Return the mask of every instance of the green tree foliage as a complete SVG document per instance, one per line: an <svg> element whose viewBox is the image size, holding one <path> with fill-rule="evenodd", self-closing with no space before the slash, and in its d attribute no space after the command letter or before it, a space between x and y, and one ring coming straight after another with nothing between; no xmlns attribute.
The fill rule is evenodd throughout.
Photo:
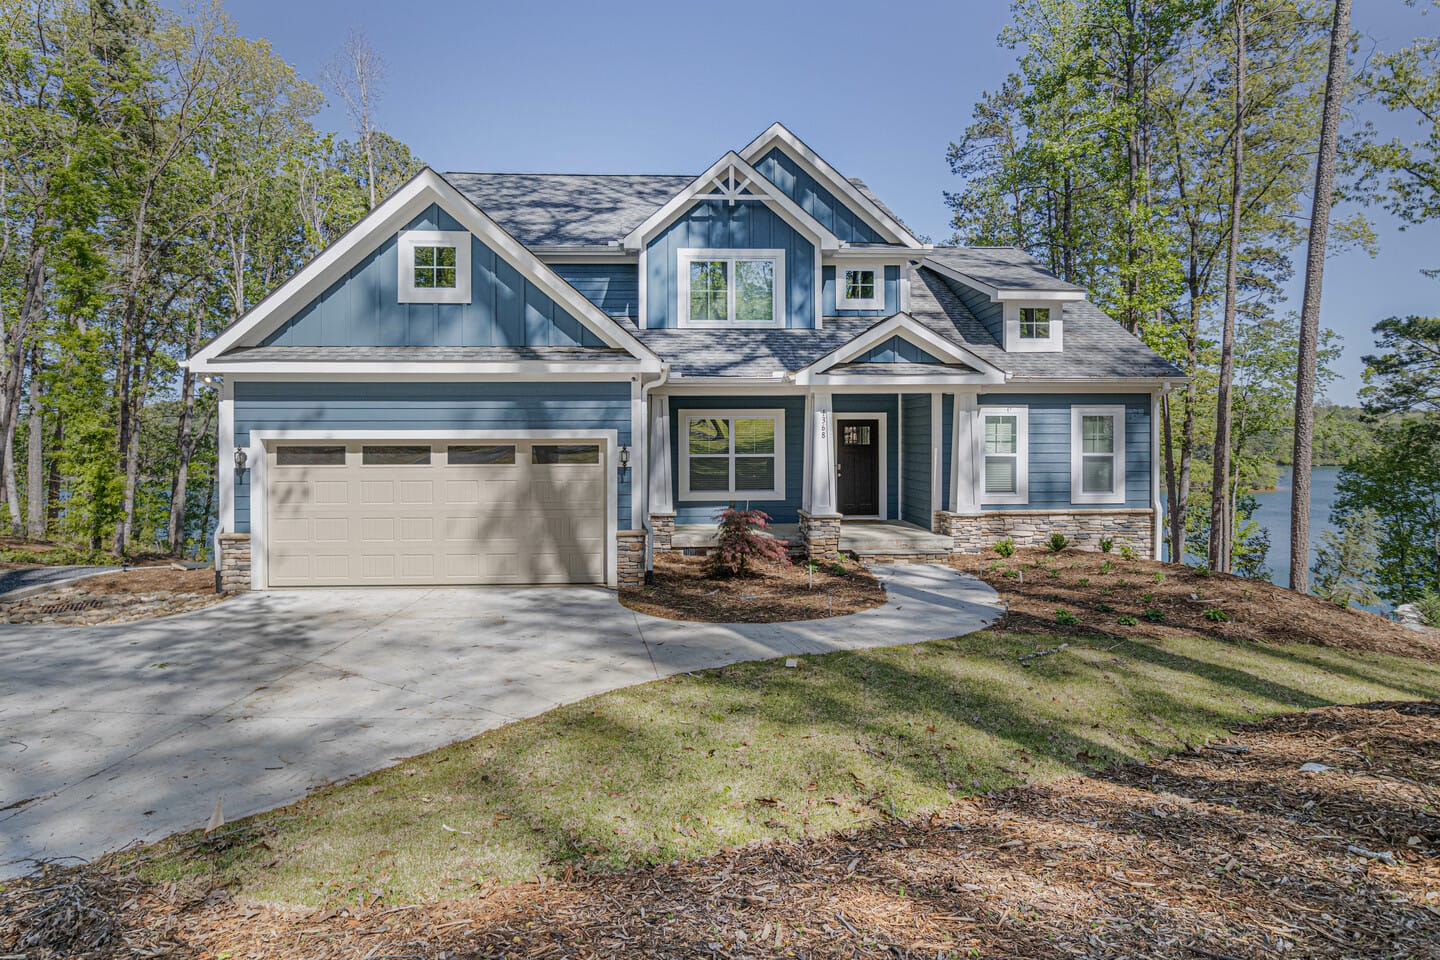
<svg viewBox="0 0 1440 960"><path fill-rule="evenodd" d="M174 13L152 3L72 0L0 0L0 367L0 485L10 524L30 533L123 552L137 549L196 555L205 552L215 509L217 397L180 366L186 356L253 305L369 209L372 190L384 195L414 174L421 166L402 143L372 129L369 162L360 162L358 146L312 128L324 97L261 41L242 37L217 2Z"/></svg>
<svg viewBox="0 0 1440 960"><path fill-rule="evenodd" d="M1366 356L1365 386L1360 393L1368 415L1375 416L1398 413L1440 414L1440 317L1389 317L1376 325L1377 345L1385 352Z"/></svg>
<svg viewBox="0 0 1440 960"><path fill-rule="evenodd" d="M1356 516L1369 510L1376 519L1377 541L1374 586L1379 596L1394 604L1416 601L1427 592L1440 590L1440 431L1433 420L1418 418L1398 418L1379 427L1373 446L1341 469L1331 521L1342 529Z"/></svg>
<svg viewBox="0 0 1440 960"><path fill-rule="evenodd" d="M1271 544L1269 533L1253 518L1260 505L1252 494L1241 491L1234 500L1235 532L1232 542L1232 573L1245 578L1265 580L1269 578L1268 553ZM1195 490L1185 519L1190 526L1189 535L1192 554L1202 560L1207 555L1211 528L1209 512L1211 503L1208 488Z"/></svg>
<svg viewBox="0 0 1440 960"><path fill-rule="evenodd" d="M1370 606L1377 604L1380 599L1373 586L1378 560L1379 518L1373 509L1361 509L1346 516L1338 530L1327 530L1321 536L1312 570L1314 594L1346 607L1351 605Z"/></svg>

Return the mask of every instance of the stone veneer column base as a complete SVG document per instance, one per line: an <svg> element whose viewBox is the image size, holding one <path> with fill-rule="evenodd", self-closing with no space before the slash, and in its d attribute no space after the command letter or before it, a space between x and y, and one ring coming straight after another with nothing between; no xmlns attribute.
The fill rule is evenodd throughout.
<svg viewBox="0 0 1440 960"><path fill-rule="evenodd" d="M675 513L667 514L650 514L650 527L653 540L652 547L655 552L668 552L672 550L675 527Z"/></svg>
<svg viewBox="0 0 1440 960"><path fill-rule="evenodd" d="M800 540L808 556L814 558L823 558L835 556L839 551L842 516L837 514L833 515L812 515L803 510L799 512L799 530Z"/></svg>
<svg viewBox="0 0 1440 960"><path fill-rule="evenodd" d="M645 556L645 530L620 530L617 535L617 585L619 589L630 589L642 586L644 578Z"/></svg>
<svg viewBox="0 0 1440 960"><path fill-rule="evenodd" d="M220 533L217 537L217 547L219 554L219 565L217 571L217 592L232 593L249 591L252 585L251 574L251 536L247 533Z"/></svg>
<svg viewBox="0 0 1440 960"><path fill-rule="evenodd" d="M1071 545L1081 549L1098 550L1100 540L1105 537L1113 538L1115 550L1128 543L1140 558L1152 559L1155 512L1147 508L1121 508L1109 509L1080 508L1060 511L1023 509L985 511L978 515L968 515L938 510L934 515L934 531L953 537L955 553L976 554L1008 537L1021 547L1047 546L1051 533L1058 532L1066 536Z"/></svg>

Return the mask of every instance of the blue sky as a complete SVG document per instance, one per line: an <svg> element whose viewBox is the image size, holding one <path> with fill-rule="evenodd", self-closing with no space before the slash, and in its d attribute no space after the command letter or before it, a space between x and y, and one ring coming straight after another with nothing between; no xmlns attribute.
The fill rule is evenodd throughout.
<svg viewBox="0 0 1440 960"><path fill-rule="evenodd" d="M418 4L351 0L229 0L227 8L246 36L267 38L279 54L312 80L352 26L363 29L388 63L389 76L379 111L381 125L438 170L698 173L728 149L741 147L773 121L780 119L846 175L861 177L915 229L942 243L950 233L942 192L958 186L945 161L946 145L964 129L975 99L1004 80L1014 56L995 42L1009 9L1002 0L919 0L900 6L847 2L618 3L543 2ZM1440 223L1405 232L1374 210L1381 239L1379 258L1352 251L1335 256L1327 269L1322 323L1343 335L1346 349L1331 399L1352 402L1374 322L1390 314L1437 313L1440 283L1420 275L1422 266L1440 266ZM1367 36L1361 51L1400 46L1437 23L1396 0L1357 3L1355 28ZM332 108L321 122L344 131L347 119ZM1292 305L1300 306L1297 277Z"/></svg>

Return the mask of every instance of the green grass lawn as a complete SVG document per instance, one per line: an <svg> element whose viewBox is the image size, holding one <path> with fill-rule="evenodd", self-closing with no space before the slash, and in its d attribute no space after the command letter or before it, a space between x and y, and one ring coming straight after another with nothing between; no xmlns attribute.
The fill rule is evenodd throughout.
<svg viewBox="0 0 1440 960"><path fill-rule="evenodd" d="M313 905L374 898L393 904L470 893L491 883L564 872L571 865L607 870L703 854L722 846L845 828L883 814L908 815L942 806L957 796L1096 769L1117 761L1144 759L1221 734L1236 722L1282 711L1373 700L1440 699L1440 664L1318 647L1235 644L1197 638L1144 641L986 633L951 640L805 659L797 670L779 661L745 664L608 693L401 763L246 822L252 829L198 844L199 834L179 836L142 852L145 874L157 880L191 877L226 884L251 901ZM1070 647L1023 668L1016 656L1063 642Z"/></svg>

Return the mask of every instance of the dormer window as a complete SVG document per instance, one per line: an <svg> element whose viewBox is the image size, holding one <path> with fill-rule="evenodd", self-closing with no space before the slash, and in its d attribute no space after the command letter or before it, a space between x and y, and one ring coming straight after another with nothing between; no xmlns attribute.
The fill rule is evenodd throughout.
<svg viewBox="0 0 1440 960"><path fill-rule="evenodd" d="M1049 340L1051 335L1050 308L1044 307L1025 307L1020 309L1019 335L1022 340Z"/></svg>
<svg viewBox="0 0 1440 960"><path fill-rule="evenodd" d="M398 272L398 299L400 303L470 303L470 288L470 235L463 231L408 230L399 234L397 246Z"/></svg>
<svg viewBox="0 0 1440 960"><path fill-rule="evenodd" d="M883 267L838 264L836 268L836 310L875 310L884 309L884 292Z"/></svg>
<svg viewBox="0 0 1440 960"><path fill-rule="evenodd" d="M683 249L678 252L679 289L677 293L681 327L784 327L784 252L780 250L737 250Z"/></svg>

